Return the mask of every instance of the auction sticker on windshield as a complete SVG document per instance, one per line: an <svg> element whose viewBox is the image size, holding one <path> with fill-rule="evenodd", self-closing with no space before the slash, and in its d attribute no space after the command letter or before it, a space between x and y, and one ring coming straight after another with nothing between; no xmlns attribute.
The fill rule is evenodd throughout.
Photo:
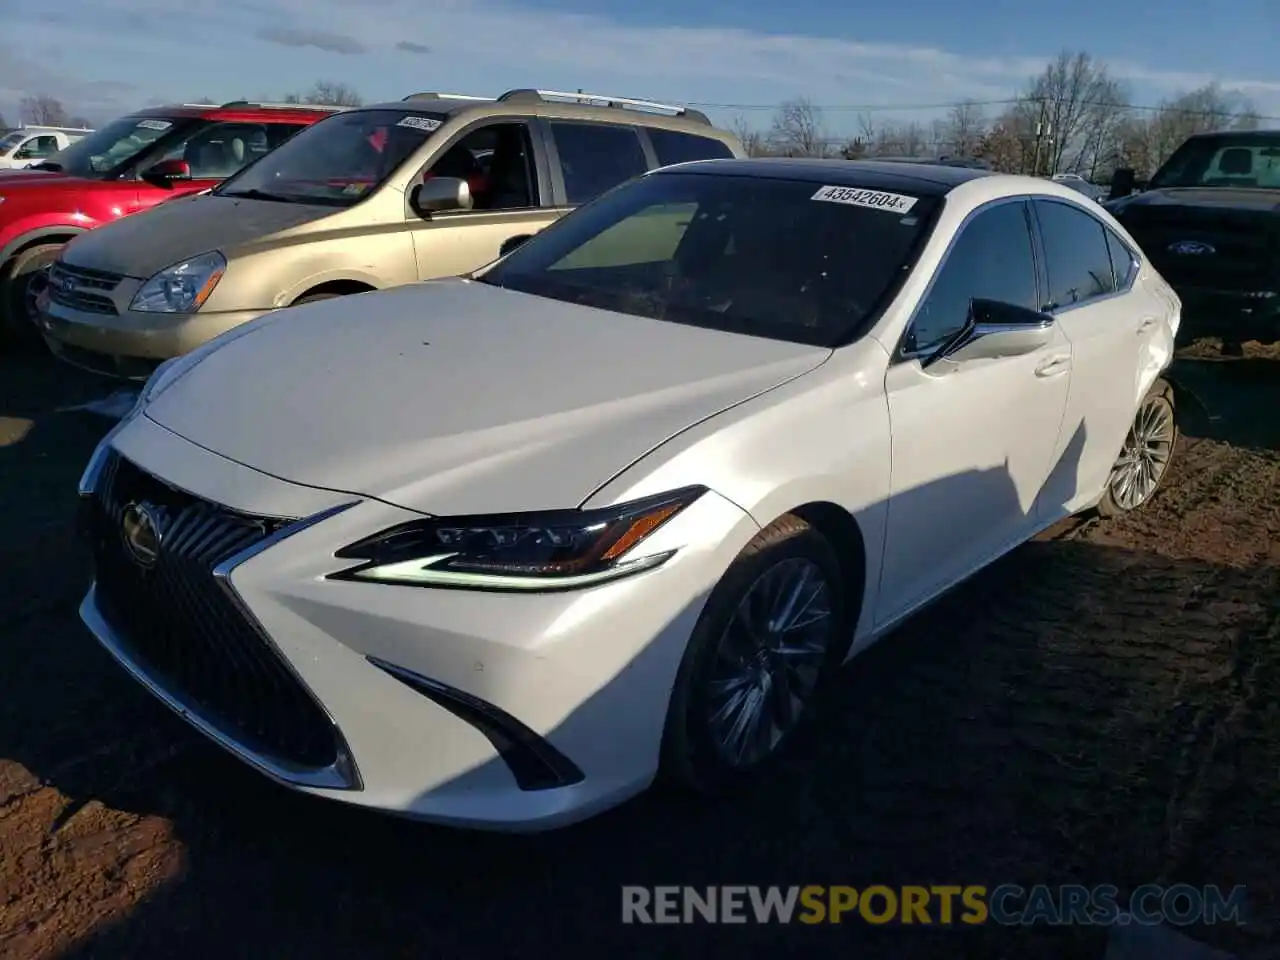
<svg viewBox="0 0 1280 960"><path fill-rule="evenodd" d="M407 127L422 130L428 132L433 132L441 126L442 121L426 117L409 115L402 118L397 125L401 127Z"/></svg>
<svg viewBox="0 0 1280 960"><path fill-rule="evenodd" d="M137 127L141 129L157 131L162 131L167 129L173 125L170 121L153 119L144 119L138 122Z"/></svg>
<svg viewBox="0 0 1280 960"><path fill-rule="evenodd" d="M818 190L810 199L882 210L898 214L905 214L916 204L917 198L888 192L850 187L827 185Z"/></svg>

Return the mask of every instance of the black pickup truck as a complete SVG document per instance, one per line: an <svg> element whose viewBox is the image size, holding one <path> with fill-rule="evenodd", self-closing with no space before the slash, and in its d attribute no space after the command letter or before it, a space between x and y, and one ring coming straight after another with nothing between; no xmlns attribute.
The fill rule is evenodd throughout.
<svg viewBox="0 0 1280 960"><path fill-rule="evenodd" d="M1234 131L1192 136L1177 149L1140 192L1119 197L1133 186L1132 171L1117 171L1112 198L1104 205L1132 234L1157 270L1177 291L1184 304L1179 340L1213 335L1223 340L1223 353L1239 353L1241 344L1252 339L1271 344L1280 339L1280 131Z"/></svg>

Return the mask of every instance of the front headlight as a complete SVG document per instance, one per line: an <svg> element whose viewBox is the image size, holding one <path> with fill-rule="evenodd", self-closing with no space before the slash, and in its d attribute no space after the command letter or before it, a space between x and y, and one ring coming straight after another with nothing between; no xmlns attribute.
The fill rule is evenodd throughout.
<svg viewBox="0 0 1280 960"><path fill-rule="evenodd" d="M203 305L225 272L227 265L225 257L216 250L169 266L146 281L135 296L130 306L131 310L143 312L178 313L193 313Z"/></svg>
<svg viewBox="0 0 1280 960"><path fill-rule="evenodd" d="M336 558L365 561L359 565L331 575L330 579L424 586L513 591L542 591L570 589L602 583L658 566L674 555L672 550L634 553L645 538L705 494L705 487L691 487L617 506L587 510L562 510L536 514L514 514L484 517L438 518L407 522L337 551Z"/></svg>

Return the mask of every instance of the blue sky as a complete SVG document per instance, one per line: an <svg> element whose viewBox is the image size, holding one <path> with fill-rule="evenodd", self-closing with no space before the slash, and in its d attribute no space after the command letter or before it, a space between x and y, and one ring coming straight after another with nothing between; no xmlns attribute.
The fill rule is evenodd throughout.
<svg viewBox="0 0 1280 960"><path fill-rule="evenodd" d="M1280 2L1244 0L1209 8L1200 0L1131 0L1122 22L1113 12L1124 0L1078 0L1057 4L1004 0L894 0L879 3L797 0L784 4L762 0L595 0L252 0L224 0L203 6L176 6L168 0L8 0L0 17L0 112L12 121L22 95L48 92L97 122L146 104L193 98L277 97L321 78L346 81L372 101L429 89L492 95L512 87L535 86L718 104L766 105L802 95L823 105L888 105L900 108L885 114L927 119L937 111L908 112L905 106L1008 96L1060 49L1084 49L1105 60L1145 104L1214 79L1249 96L1264 114L1280 114L1280 65L1272 53L1280 27ZM740 115L764 127L769 110L709 109L721 123ZM824 118L834 134L851 131L856 113L830 109Z"/></svg>

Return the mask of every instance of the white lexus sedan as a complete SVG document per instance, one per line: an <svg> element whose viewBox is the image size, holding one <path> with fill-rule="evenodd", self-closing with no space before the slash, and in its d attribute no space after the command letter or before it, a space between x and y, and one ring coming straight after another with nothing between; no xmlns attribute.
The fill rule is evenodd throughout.
<svg viewBox="0 0 1280 960"><path fill-rule="evenodd" d="M327 301L268 315L158 369L131 412L101 443L81 479L85 526L95 554L95 581L80 609L86 624L127 671L200 730L262 773L305 792L433 821L495 829L536 831L583 819L645 789L661 772L701 792L731 793L771 766L841 664L914 611L1049 525L1079 511L1130 512L1155 494L1175 449L1175 386L1165 376L1181 311L1178 299L1111 215L1066 186L955 167L843 161L725 160L672 166L638 178L579 209L472 276ZM442 219L493 218L468 211L465 183L436 184Z"/></svg>

